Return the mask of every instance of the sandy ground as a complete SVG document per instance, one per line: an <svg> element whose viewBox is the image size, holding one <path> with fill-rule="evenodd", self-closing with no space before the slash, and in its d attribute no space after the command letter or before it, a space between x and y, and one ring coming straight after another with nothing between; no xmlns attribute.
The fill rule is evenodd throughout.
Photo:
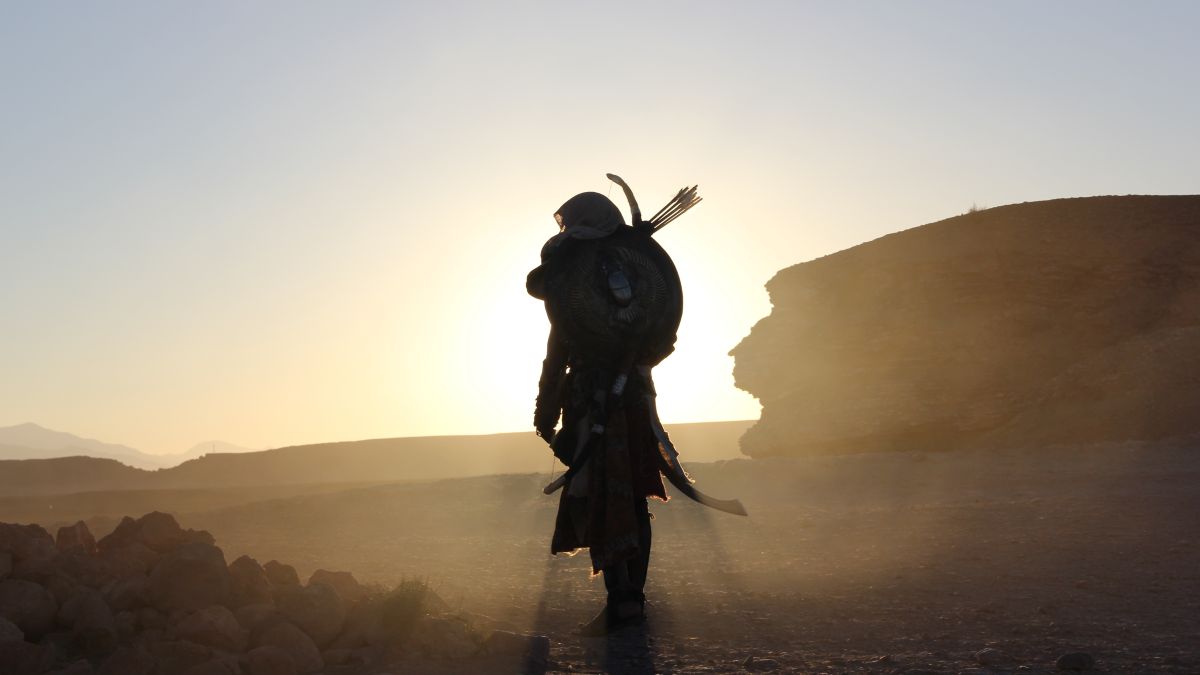
<svg viewBox="0 0 1200 675"><path fill-rule="evenodd" d="M788 460L741 460L692 467L701 488L719 497L741 497L752 515L742 519L702 508L680 497L651 507L655 520L647 625L603 639L583 639L572 632L603 603L603 584L589 575L587 556L548 556L555 500L539 493L548 476L520 475L378 487L265 502L182 517L185 526L210 528L231 560L242 553L292 562L304 575L319 567L351 570L362 580L389 584L411 576L424 578L454 607L495 618L507 626L552 637L552 670L567 672L995 672L1053 672L1059 655L1081 651L1093 655L1098 671L1200 673L1200 455L1191 446L1111 446L1030 451L865 455Z"/></svg>

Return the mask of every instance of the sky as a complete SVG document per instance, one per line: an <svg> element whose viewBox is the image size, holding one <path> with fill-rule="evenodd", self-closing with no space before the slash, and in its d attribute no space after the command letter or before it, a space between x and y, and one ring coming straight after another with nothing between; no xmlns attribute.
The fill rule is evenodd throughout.
<svg viewBox="0 0 1200 675"><path fill-rule="evenodd" d="M0 13L0 426L28 422L159 453L179 452L210 438L256 447L395 436L485 433L528 430L548 325L542 305L525 294L524 277L555 230L553 211L574 193L599 190L628 210L606 172L622 175L651 214L683 185L697 184L705 201L656 236L677 263L687 299L676 352L654 371L666 423L757 418L758 401L733 386L731 350L771 308L764 285L779 269L980 206L1100 194L1195 194L1200 171L1199 3L1078 2L237 2L1 3Z"/></svg>

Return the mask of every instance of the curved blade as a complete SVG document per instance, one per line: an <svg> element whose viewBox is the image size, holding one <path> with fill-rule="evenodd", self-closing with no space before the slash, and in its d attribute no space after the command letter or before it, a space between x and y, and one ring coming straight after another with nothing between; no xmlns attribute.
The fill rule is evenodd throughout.
<svg viewBox="0 0 1200 675"><path fill-rule="evenodd" d="M655 395L648 369L642 373L650 383L649 391L645 394L645 401L649 414L651 427L659 444L659 458L661 471L678 491L694 501L714 509L735 515L748 516L747 511L738 499L724 500L711 497L697 489L679 461L677 452L658 416Z"/></svg>
<svg viewBox="0 0 1200 675"><path fill-rule="evenodd" d="M747 511L738 499L724 500L711 497L698 490L679 473L671 468L664 460L663 464L664 468L663 473L678 491L693 500L705 506L724 512L741 516L748 516Z"/></svg>

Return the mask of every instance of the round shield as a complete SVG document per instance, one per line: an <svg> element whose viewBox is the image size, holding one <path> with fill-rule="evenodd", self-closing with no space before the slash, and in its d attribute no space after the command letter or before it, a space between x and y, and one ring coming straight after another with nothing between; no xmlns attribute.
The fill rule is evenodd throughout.
<svg viewBox="0 0 1200 675"><path fill-rule="evenodd" d="M545 262L544 297L550 319L563 334L575 355L585 361L614 364L632 356L637 363L654 365L672 352L682 314L682 289L676 268L667 253L646 233L626 227L600 239L574 239L566 242Z"/></svg>

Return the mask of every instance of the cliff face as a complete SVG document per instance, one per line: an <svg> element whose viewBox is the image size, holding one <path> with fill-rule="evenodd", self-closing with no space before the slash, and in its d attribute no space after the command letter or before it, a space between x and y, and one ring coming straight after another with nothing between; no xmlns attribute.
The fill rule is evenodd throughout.
<svg viewBox="0 0 1200 675"><path fill-rule="evenodd" d="M976 443L1022 446L1109 440L1156 439L1200 432L1200 196L1131 196L1066 199L997 207L908 230L782 270L767 285L774 308L734 350L736 384L762 401L763 418L742 437L742 451L751 456L910 449L943 450Z"/></svg>

